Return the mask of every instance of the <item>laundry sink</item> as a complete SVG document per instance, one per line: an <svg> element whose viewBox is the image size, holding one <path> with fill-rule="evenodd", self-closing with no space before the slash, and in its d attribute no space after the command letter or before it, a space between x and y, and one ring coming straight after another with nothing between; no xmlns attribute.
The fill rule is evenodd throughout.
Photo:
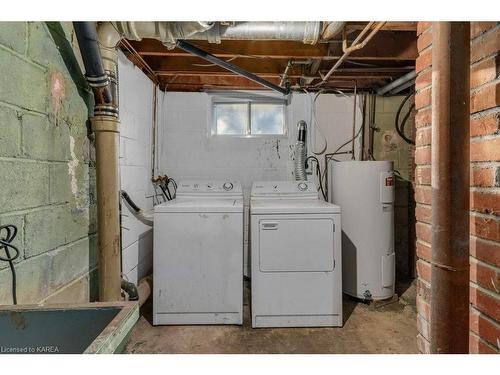
<svg viewBox="0 0 500 375"><path fill-rule="evenodd" d="M87 353L117 353L122 352L127 342L131 330L139 317L139 306L137 302L97 302L99 303L36 305L0 306L0 354L37 353L42 354Z"/></svg>

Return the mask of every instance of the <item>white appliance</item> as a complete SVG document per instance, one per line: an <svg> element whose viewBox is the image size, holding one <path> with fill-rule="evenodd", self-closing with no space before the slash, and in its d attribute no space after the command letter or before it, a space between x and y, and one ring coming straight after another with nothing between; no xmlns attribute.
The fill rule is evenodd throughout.
<svg viewBox="0 0 500 375"><path fill-rule="evenodd" d="M394 216L394 181L393 165L392 161L345 161L341 162L331 162L329 168L329 201L342 206L343 291L347 294L358 298L370 300L386 299L393 296L395 288Z"/></svg>
<svg viewBox="0 0 500 375"><path fill-rule="evenodd" d="M236 182L184 181L179 184L175 200L155 206L154 221L153 276L153 324L242 324L243 294L243 198L241 184Z"/></svg>
<svg viewBox="0 0 500 375"><path fill-rule="evenodd" d="M341 243L341 224L340 207L319 199L315 183L303 181L286 182L255 182L252 187L250 204L251 222L251 305L252 327L297 327L320 326L342 326Z"/></svg>

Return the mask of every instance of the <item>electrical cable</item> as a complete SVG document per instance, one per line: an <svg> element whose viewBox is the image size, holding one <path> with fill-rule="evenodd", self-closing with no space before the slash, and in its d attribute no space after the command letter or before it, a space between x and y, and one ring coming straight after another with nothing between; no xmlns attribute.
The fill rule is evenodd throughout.
<svg viewBox="0 0 500 375"><path fill-rule="evenodd" d="M168 178L167 183L167 188L170 183L172 184L174 188L174 192L172 196L173 199L177 198L176 197L177 184L175 180L172 178Z"/></svg>
<svg viewBox="0 0 500 375"><path fill-rule="evenodd" d="M0 226L0 234L4 229L6 233L5 237L0 237L0 250L4 248L5 256L0 256L0 260L8 262L11 270L12 276L12 292L13 304L17 306L17 297L16 274L14 265L14 261L18 258L20 253L18 249L12 242L16 236L18 230L16 226L11 224ZM15 255L10 254L9 248L15 251Z"/></svg>
<svg viewBox="0 0 500 375"><path fill-rule="evenodd" d="M203 64L193 63L190 65L200 67L206 67L217 66L217 64L212 64L214 63L208 64ZM235 56L227 60L225 60L226 62L230 62L238 58L238 56Z"/></svg>
<svg viewBox="0 0 500 375"><path fill-rule="evenodd" d="M172 199L169 193L163 185L161 182L159 185L164 195L168 201L171 201Z"/></svg>
<svg viewBox="0 0 500 375"><path fill-rule="evenodd" d="M320 166L319 161L316 156L310 156L306 158L305 163L307 167L308 160L311 159L316 161L316 169L318 177L319 183L319 188L325 201L327 200L327 197L323 188L322 183L322 177L321 170Z"/></svg>
<svg viewBox="0 0 500 375"><path fill-rule="evenodd" d="M395 121L395 127L398 134L406 143L413 145L415 145L415 141L407 137L404 133L404 128L409 117L412 111L415 107L415 103L411 105L401 124L399 124L399 118L402 110L405 104L405 103L416 93L412 92L404 98L399 107L396 114Z"/></svg>
<svg viewBox="0 0 500 375"><path fill-rule="evenodd" d="M316 103L318 96L325 91L324 89L320 90L315 94L313 99L310 94L306 89L302 89L308 97L310 102L310 119L309 123L312 125L311 128L317 129L321 135L324 141L324 145L320 152L315 151L311 143L311 149L312 153L319 156L323 154L327 150L328 144L327 139L322 130L316 118ZM314 139L317 137L314 133ZM312 141L312 136L311 139Z"/></svg>

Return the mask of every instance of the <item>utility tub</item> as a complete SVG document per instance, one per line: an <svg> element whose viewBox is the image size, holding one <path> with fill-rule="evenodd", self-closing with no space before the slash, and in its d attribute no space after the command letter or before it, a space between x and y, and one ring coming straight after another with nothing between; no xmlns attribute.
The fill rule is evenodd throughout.
<svg viewBox="0 0 500 375"><path fill-rule="evenodd" d="M139 306L137 302L96 302L98 303L70 304L0 306L0 354L15 354L80 353L90 354L97 353L119 353L123 351L131 331L139 317Z"/></svg>

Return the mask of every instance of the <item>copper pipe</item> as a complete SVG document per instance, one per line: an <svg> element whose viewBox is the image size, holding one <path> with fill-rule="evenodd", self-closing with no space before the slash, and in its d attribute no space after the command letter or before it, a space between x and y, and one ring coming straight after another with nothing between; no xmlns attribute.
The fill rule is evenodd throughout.
<svg viewBox="0 0 500 375"><path fill-rule="evenodd" d="M432 53L432 243L431 286L431 315L430 352L435 353L467 353L469 340L469 172L470 165L469 148L470 54L470 24L466 22L434 22L432 28L433 38Z"/></svg>
<svg viewBox="0 0 500 375"><path fill-rule="evenodd" d="M379 22L375 27L361 43L361 40L364 36L372 27L375 23L374 21L370 21L366 26L358 35L353 42L351 46L347 47L347 40L348 39L344 38L343 45L343 51L344 53L334 65L327 73L323 78L322 76L322 81L315 85L316 87L321 85L327 82L329 78L347 58L352 51L358 50L364 47L375 35L385 24L387 22Z"/></svg>

